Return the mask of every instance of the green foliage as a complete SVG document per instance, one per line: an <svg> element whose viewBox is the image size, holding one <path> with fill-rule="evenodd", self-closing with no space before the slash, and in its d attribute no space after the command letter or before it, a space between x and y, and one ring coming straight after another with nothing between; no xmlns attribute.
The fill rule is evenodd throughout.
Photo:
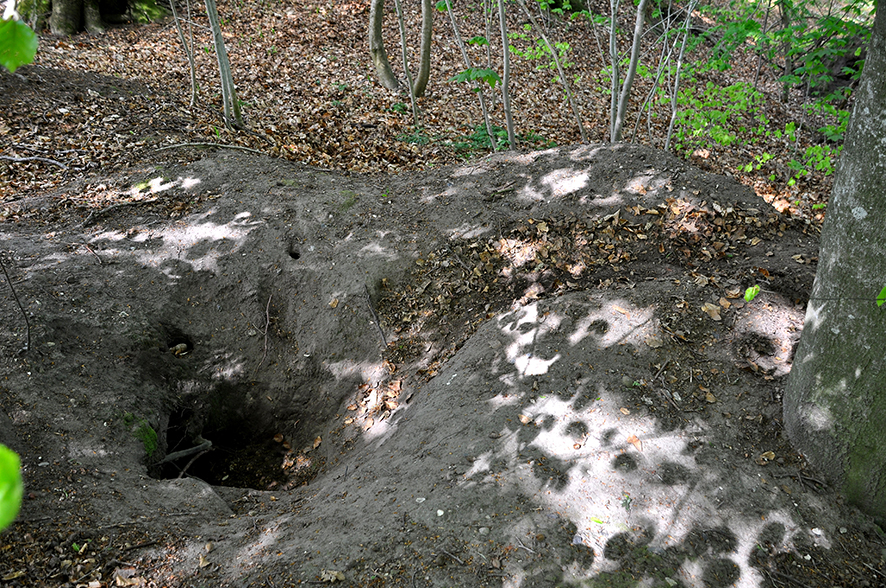
<svg viewBox="0 0 886 588"><path fill-rule="evenodd" d="M21 504L23 493L23 487L20 470L20 461L17 454L5 446L0 445L0 531L9 526L18 514Z"/></svg>
<svg viewBox="0 0 886 588"><path fill-rule="evenodd" d="M156 0L134 0L130 5L133 21L140 24L148 24L158 20L170 14L168 10L158 5Z"/></svg>
<svg viewBox="0 0 886 588"><path fill-rule="evenodd" d="M675 129L675 149L689 153L698 147L710 147L712 142L726 147L736 141L738 131L748 129L739 123L757 120L761 125L765 120L755 119L753 114L757 112L765 98L749 84L738 83L723 87L709 81L704 87L685 86L679 93L678 102L681 108L677 115Z"/></svg>
<svg viewBox="0 0 886 588"><path fill-rule="evenodd" d="M19 67L33 62L38 44L37 37L33 30L20 20L14 19L0 20L0 64L12 74Z"/></svg>
<svg viewBox="0 0 886 588"><path fill-rule="evenodd" d="M882 290L879 293L877 297L877 305L878 307L882 307L886 302L886 286L884 286Z"/></svg>
<svg viewBox="0 0 886 588"><path fill-rule="evenodd" d="M411 133L406 133L398 136L397 140L409 143L423 145L428 144L431 139L424 133L423 129L419 127Z"/></svg>
<svg viewBox="0 0 886 588"><path fill-rule="evenodd" d="M482 81L487 83L492 88L494 88L496 84L501 83L502 80L495 70L484 68L470 68L461 72L449 80L456 82L469 82Z"/></svg>
<svg viewBox="0 0 886 588"><path fill-rule="evenodd" d="M485 124L479 123L474 127L474 131L471 135L463 137L451 144L456 150L465 152L482 151L491 148L491 142ZM525 144L533 144L540 148L546 148L556 146L555 142L546 140L545 138L537 133L531 131L525 134L517 134L518 140ZM492 130L498 146L506 148L509 146L507 130L501 127L493 126Z"/></svg>
<svg viewBox="0 0 886 588"><path fill-rule="evenodd" d="M132 433L138 440L142 441L145 451L147 457L150 458L158 448L158 437L156 432L147 420L141 417L138 417L128 412L123 415L123 421L125 426L130 429Z"/></svg>
<svg viewBox="0 0 886 588"><path fill-rule="evenodd" d="M754 286L747 288L744 295L744 300L747 302L751 302L759 294L760 290L760 286L756 284Z"/></svg>
<svg viewBox="0 0 886 588"><path fill-rule="evenodd" d="M547 44L544 40L540 38L532 39L527 33L531 31L531 25L524 25L524 33L515 32L508 35L511 40L520 40L528 42L527 46L523 48L518 47L512 44L509 45L509 50L516 55L532 61L545 60L535 68L539 70L548 69L556 69L556 62L553 58ZM560 63L564 70L575 64L568 60L568 55L571 51L571 46L566 42L554 42L554 47L557 52Z"/></svg>

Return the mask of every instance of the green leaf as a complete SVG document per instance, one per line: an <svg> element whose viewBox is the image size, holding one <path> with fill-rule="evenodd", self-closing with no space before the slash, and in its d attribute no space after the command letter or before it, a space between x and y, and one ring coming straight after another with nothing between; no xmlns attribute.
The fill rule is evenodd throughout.
<svg viewBox="0 0 886 588"><path fill-rule="evenodd" d="M439 11L443 12L447 12L447 5L445 1L446 0L439 0L436 4L436 9Z"/></svg>
<svg viewBox="0 0 886 588"><path fill-rule="evenodd" d="M488 41L485 37L481 36L476 36L468 40L468 44L473 45L478 45L482 46L485 45L489 45Z"/></svg>
<svg viewBox="0 0 886 588"><path fill-rule="evenodd" d="M12 74L20 66L33 62L37 47L37 36L23 21L8 19L10 20L0 20L0 64Z"/></svg>
<svg viewBox="0 0 886 588"><path fill-rule="evenodd" d="M760 286L755 284L754 286L747 288L744 295L744 299L746 302L750 302L757 296L760 291Z"/></svg>
<svg viewBox="0 0 886 588"><path fill-rule="evenodd" d="M478 80L484 81L492 87L494 87L496 83L500 83L501 79L497 73L493 69L479 68L469 68L450 79L450 81L459 82L472 82Z"/></svg>
<svg viewBox="0 0 886 588"><path fill-rule="evenodd" d="M882 307L886 301L886 286L884 286L884 287L880 292L877 297L877 303L878 307Z"/></svg>
<svg viewBox="0 0 886 588"><path fill-rule="evenodd" d="M20 461L17 454L5 446L0 445L0 530L4 529L9 526L18 514L21 504L23 492L23 488L20 471Z"/></svg>

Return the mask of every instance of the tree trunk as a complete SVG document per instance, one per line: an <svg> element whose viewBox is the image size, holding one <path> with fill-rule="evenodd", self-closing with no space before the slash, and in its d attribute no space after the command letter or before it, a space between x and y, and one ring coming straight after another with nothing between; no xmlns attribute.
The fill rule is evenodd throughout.
<svg viewBox="0 0 886 588"><path fill-rule="evenodd" d="M53 35L63 36L67 37L72 35L79 31L83 12L83 0L53 0L52 5L52 12L50 18L50 30Z"/></svg>
<svg viewBox="0 0 886 588"><path fill-rule="evenodd" d="M886 402L886 307L877 307L876 296L886 283L886 155L886 119L881 108L886 101L886 10L877 10L870 46L823 228L818 269L807 311L804 328L786 387L784 402L784 426L794 445L844 493L848 500L881 521L886 521Z"/></svg>
<svg viewBox="0 0 886 588"><path fill-rule="evenodd" d="M84 16L84 29L91 34L99 34L105 32L105 27L101 17L98 0L83 0Z"/></svg>
<svg viewBox="0 0 886 588"><path fill-rule="evenodd" d="M370 25L369 36L370 56L374 66L379 82L384 87L395 92L399 87L399 83L392 70L384 47L382 29L384 10L384 0L372 0L370 8Z"/></svg>
<svg viewBox="0 0 886 588"><path fill-rule="evenodd" d="M429 79L430 69L430 60L432 41L434 6L431 0L422 0L422 27L421 38L419 70L413 86L414 95L417 97L423 96L426 90Z"/></svg>
<svg viewBox="0 0 886 588"><path fill-rule="evenodd" d="M642 38L643 27L645 19L645 8L647 0L640 0L637 10L632 48L631 57L625 79L622 85L616 110L614 114L615 118L612 124L611 143L617 143L621 141L624 122L633 82L639 61L640 42Z"/></svg>

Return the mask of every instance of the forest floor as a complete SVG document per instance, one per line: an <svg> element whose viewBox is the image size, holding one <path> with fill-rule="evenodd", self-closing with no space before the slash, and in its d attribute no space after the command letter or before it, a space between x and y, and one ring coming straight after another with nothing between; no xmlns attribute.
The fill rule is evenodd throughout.
<svg viewBox="0 0 886 588"><path fill-rule="evenodd" d="M537 139L521 151L484 156L468 137L479 118L470 94L443 82L460 70L451 57L435 59L432 91L420 102L425 123L418 138L403 98L372 83L362 48L365 4L259 6L222 3L234 67L251 132L225 131L214 106L188 109L186 79L171 24L116 28L101 37L43 38L37 64L0 77L2 155L0 175L0 253L12 282L0 306L0 440L21 454L27 493L20 518L2 537L0 580L3 586L283 586L338 582L358 586L886 586L886 542L879 527L852 508L792 449L781 428L781 396L815 272L821 215L811 206L827 201L827 178L791 187L737 172L751 146L696 151L690 162L644 145L579 144L566 110L549 106L560 94L526 63L516 62L521 133ZM210 66L203 60L200 87L213 88ZM741 297L755 283L763 289L751 303ZM783 118L803 111L772 103Z"/></svg>

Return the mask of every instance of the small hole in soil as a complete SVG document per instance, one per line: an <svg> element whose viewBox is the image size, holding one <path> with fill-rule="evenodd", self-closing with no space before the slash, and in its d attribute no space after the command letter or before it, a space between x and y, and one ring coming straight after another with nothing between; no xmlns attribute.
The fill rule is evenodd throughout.
<svg viewBox="0 0 886 588"><path fill-rule="evenodd" d="M299 250L295 244L290 244L288 248L288 253L291 258L295 260L299 259L301 255Z"/></svg>
<svg viewBox="0 0 886 588"><path fill-rule="evenodd" d="M285 423L276 423L269 408L258 405L250 406L243 402L244 394L233 385L222 390L213 390L213 408L180 410L171 414L166 432L166 456L176 458L154 466L152 476L162 479L174 479L181 475L195 477L214 485L264 490L292 488L307 483L318 474L324 462L319 452L293 446L275 429L284 427ZM198 449L206 445L206 441L211 442L211 447Z"/></svg>
<svg viewBox="0 0 886 588"><path fill-rule="evenodd" d="M194 342L191 337L178 329L174 328L166 327L166 341L165 339L166 348L177 356L189 353L194 350Z"/></svg>

